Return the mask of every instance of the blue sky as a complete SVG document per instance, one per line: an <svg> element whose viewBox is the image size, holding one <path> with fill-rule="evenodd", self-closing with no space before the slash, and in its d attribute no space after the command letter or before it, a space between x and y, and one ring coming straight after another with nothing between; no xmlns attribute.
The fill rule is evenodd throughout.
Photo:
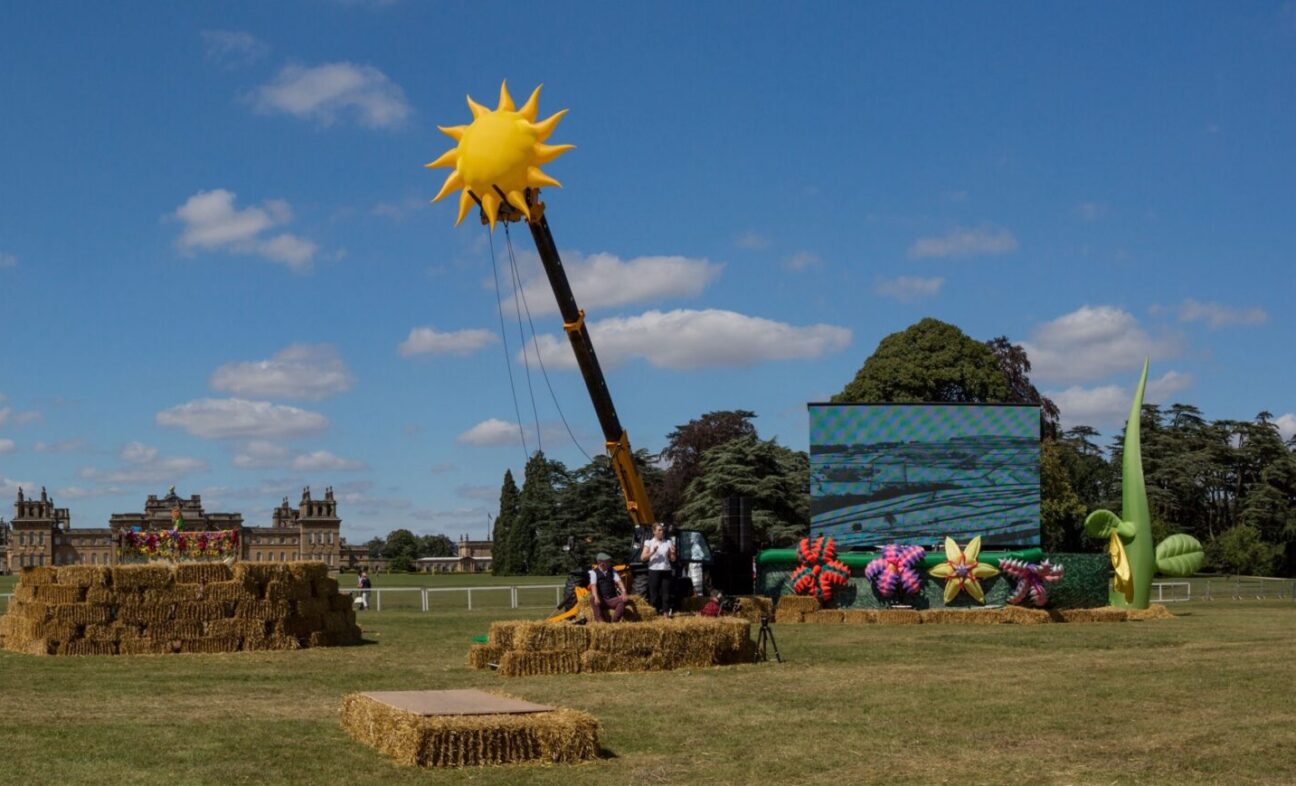
<svg viewBox="0 0 1296 786"><path fill-rule="evenodd" d="M334 485L352 541L394 529L482 535L504 470L524 463L506 365L510 362L532 450L536 432L515 317L506 313L508 355L501 342L487 231L472 220L455 229L453 200L429 206L445 174L421 168L451 145L435 126L467 123L466 93L493 107L501 78L522 98L543 81L541 113L571 109L552 139L578 148L546 167L565 187L545 190L549 218L632 443L657 452L671 428L712 409L751 408L762 435L805 449L806 404L839 391L883 336L932 315L984 340L1001 334L1028 345L1038 386L1055 397L1067 422L1118 429L1142 357L1151 355L1154 398L1195 403L1212 418L1274 413L1287 436L1296 431L1296 373L1290 360L1296 203L1296 4L746 4L649 4L627 9L562 3L503 5L397 2L6 4L0 13L0 499L12 500L17 485L47 486L79 526L98 526L170 485L261 524L281 496ZM603 441L524 231L514 233L522 280L558 402L587 453ZM571 466L582 463L531 357L541 445ZM506 265L506 235L495 232L496 261Z"/></svg>

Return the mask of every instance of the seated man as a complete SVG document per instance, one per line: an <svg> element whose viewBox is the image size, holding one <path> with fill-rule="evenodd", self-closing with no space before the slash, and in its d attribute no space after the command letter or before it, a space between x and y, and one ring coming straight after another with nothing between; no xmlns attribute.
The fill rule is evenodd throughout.
<svg viewBox="0 0 1296 786"><path fill-rule="evenodd" d="M591 599L591 605L595 622L619 622L624 610L625 596L623 584L619 574L610 567L611 556L601 552L596 557L596 567L589 572Z"/></svg>

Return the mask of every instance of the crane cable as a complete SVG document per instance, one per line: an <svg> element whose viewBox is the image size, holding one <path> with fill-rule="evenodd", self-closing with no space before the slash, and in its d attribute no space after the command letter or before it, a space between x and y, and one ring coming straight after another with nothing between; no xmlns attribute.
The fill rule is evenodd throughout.
<svg viewBox="0 0 1296 786"><path fill-rule="evenodd" d="M508 234L508 226L506 221L505 226L512 281L512 285L514 289L514 301L526 375L527 384L535 420L536 438L539 452L543 453L543 448L541 443L540 424L534 391L532 386L527 343L523 324L520 300L521 282L511 242L511 238ZM540 352L536 346L535 350L538 358ZM533 341L534 339L534 328L532 324Z"/></svg>
<svg viewBox="0 0 1296 786"><path fill-rule="evenodd" d="M576 448L589 462L594 461L589 453L585 451L575 436L562 410L543 363L534 325L525 297L524 291L520 283L520 276L512 243L508 223L504 224L508 252L514 276L517 282L516 289L518 296L526 313L538 362L545 382L560 418L568 434ZM539 434L539 427L537 421L537 439Z"/></svg>
<svg viewBox="0 0 1296 786"><path fill-rule="evenodd" d="M497 310L500 322L501 335L512 397L524 454L524 464L530 460L530 453L528 448L524 429L521 422L520 409L517 398L517 394L512 372L502 307L502 299L499 284L497 266L492 234L488 231L488 238L490 249L494 284L497 301Z"/></svg>

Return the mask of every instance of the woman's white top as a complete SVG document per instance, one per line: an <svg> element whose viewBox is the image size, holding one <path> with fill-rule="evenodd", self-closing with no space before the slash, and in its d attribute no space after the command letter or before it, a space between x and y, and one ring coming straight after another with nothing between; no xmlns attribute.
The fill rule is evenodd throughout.
<svg viewBox="0 0 1296 786"><path fill-rule="evenodd" d="M669 553L673 542L669 539L662 539L652 538L644 544L650 556L648 565L650 570L671 570L671 565L669 558Z"/></svg>

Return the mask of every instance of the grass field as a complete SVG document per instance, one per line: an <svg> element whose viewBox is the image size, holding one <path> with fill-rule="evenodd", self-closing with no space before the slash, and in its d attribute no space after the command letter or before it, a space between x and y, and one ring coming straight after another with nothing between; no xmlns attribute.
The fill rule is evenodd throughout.
<svg viewBox="0 0 1296 786"><path fill-rule="evenodd" d="M1296 607L1288 600L1181 604L1173 621L1096 625L1002 626L775 626L785 663L653 674L540 677L510 680L464 667L466 647L495 617L543 615L543 610L361 613L368 646L287 653L98 658L36 658L0 652L0 784L478 783L483 784L733 783L899 783L1198 784L1276 784L1296 782L1293 689L1296 679ZM351 691L477 687L589 711L602 721L603 760L575 767L496 768L460 771L420 771L398 767L342 734L336 714L342 697Z"/></svg>

